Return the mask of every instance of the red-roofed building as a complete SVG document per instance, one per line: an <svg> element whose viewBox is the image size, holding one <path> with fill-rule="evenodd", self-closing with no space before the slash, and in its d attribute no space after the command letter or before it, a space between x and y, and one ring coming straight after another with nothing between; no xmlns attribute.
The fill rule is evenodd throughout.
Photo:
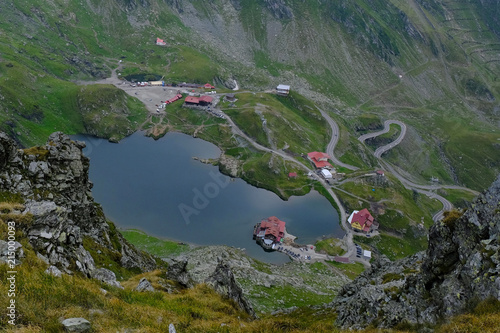
<svg viewBox="0 0 500 333"><path fill-rule="evenodd" d="M203 87L206 89L214 89L216 88L212 85L208 83L206 83Z"/></svg>
<svg viewBox="0 0 500 333"><path fill-rule="evenodd" d="M280 220L277 217L273 216L263 220L259 223L255 225L253 237L265 248L270 249L274 243L279 243L285 234L285 222Z"/></svg>
<svg viewBox="0 0 500 333"><path fill-rule="evenodd" d="M288 175L289 178L295 178L293 179L297 178L297 173L295 172L290 172Z"/></svg>
<svg viewBox="0 0 500 333"><path fill-rule="evenodd" d="M208 96L201 96L199 99L199 103L202 105L207 105L212 103L213 99L212 97Z"/></svg>
<svg viewBox="0 0 500 333"><path fill-rule="evenodd" d="M314 164L317 169L328 168L330 169L334 167L328 162L328 159L332 159L331 158L328 154L320 152L311 152L306 155L308 155L308 159Z"/></svg>
<svg viewBox="0 0 500 333"><path fill-rule="evenodd" d="M200 99L197 97L192 96L188 96L185 98L185 102L186 104L195 105L199 105L200 103Z"/></svg>
<svg viewBox="0 0 500 333"><path fill-rule="evenodd" d="M351 225L352 228L355 229L365 232L369 232L371 228L374 223L374 218L366 208L360 211L353 211L353 212L348 219L348 221Z"/></svg>
<svg viewBox="0 0 500 333"><path fill-rule="evenodd" d="M157 38L156 43L156 45L164 46L167 44L164 42L165 41L159 38Z"/></svg>

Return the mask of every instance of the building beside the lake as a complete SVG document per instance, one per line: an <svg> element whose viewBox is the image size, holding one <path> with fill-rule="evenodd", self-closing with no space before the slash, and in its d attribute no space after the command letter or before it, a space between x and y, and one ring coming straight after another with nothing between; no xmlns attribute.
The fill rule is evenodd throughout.
<svg viewBox="0 0 500 333"><path fill-rule="evenodd" d="M360 211L354 210L348 219L348 221L353 229L367 233L373 229L378 228L378 223L375 222L373 217L366 208Z"/></svg>
<svg viewBox="0 0 500 333"><path fill-rule="evenodd" d="M311 152L307 154L308 159L313 163L316 169L322 169L324 168L331 169L334 167L327 161L332 158L328 155L328 154L320 152Z"/></svg>
<svg viewBox="0 0 500 333"><path fill-rule="evenodd" d="M264 219L259 223L254 226L253 238L265 249L269 250L274 249L274 244L280 243L281 239L285 237L285 222L280 220L277 217L273 216L266 219Z"/></svg>

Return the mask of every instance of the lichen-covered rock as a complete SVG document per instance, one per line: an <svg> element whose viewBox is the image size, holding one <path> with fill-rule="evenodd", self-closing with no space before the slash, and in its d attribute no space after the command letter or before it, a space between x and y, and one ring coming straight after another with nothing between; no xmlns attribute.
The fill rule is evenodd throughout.
<svg viewBox="0 0 500 333"><path fill-rule="evenodd" d="M490 188L478 197L473 204L461 217L446 219L433 225L430 230L428 251L393 263L386 261L378 262L368 271L362 274L354 281L344 287L332 304L338 310L337 324L344 328L360 329L370 325L382 327L392 327L403 322L414 324L434 324L443 318L465 312L478 301L493 298L500 300L500 176Z"/></svg>

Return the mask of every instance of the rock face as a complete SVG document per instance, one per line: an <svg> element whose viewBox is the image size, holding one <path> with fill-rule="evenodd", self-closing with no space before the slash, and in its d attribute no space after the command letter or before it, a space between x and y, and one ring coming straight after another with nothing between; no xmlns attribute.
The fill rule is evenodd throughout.
<svg viewBox="0 0 500 333"><path fill-rule="evenodd" d="M176 259L178 267L183 267L175 270L181 273L180 279L173 273L172 266L176 265L175 261L169 262L169 272L166 277L175 281L185 281L187 276L192 284L198 284L205 283L212 286L221 296L230 298L251 315L267 314L277 310L286 311L286 304L290 303L294 293L302 293L303 299L325 297L325 302L331 301L344 284L351 281L346 277L333 273L329 269L317 270L314 266L296 262L291 262L280 266L263 263L253 259L245 254L244 250L225 246L209 246L195 248L179 255ZM283 289L283 294L274 297L274 302L261 302L269 297L267 290Z"/></svg>
<svg viewBox="0 0 500 333"><path fill-rule="evenodd" d="M96 265L90 253L91 248L84 248L85 242L106 251L127 268L138 268L144 271L154 269L156 265L151 257L140 252L131 246L116 232L108 224L100 206L94 202L91 192L92 184L88 179L89 159L82 155L83 142L72 141L69 136L56 132L50 136L46 145L23 150L17 149L14 142L4 134L0 132L0 191L17 194L23 197L25 209L22 213L30 218L31 222L17 226L25 232L34 250L63 272L80 271L88 276L95 270Z"/></svg>
<svg viewBox="0 0 500 333"><path fill-rule="evenodd" d="M371 324L381 327L391 327L399 323L406 322L413 324L432 324L443 318L465 312L475 305L478 301L493 298L500 300L500 176L488 190L477 198L470 209L459 218L449 218L435 224L430 229L428 250L406 259L392 263L387 260L382 260L373 265L371 269L343 288L332 304L338 311L337 323L344 328L363 328Z"/></svg>
<svg viewBox="0 0 500 333"><path fill-rule="evenodd" d="M205 283L210 286L218 293L232 300L238 304L241 308L254 317L256 316L254 310L250 304L243 295L243 292L239 285L236 282L234 275L231 270L229 266L221 260L220 260L215 270L210 277L206 279Z"/></svg>
<svg viewBox="0 0 500 333"><path fill-rule="evenodd" d="M187 270L188 260L172 260L169 265L166 275L167 279L173 280L177 282L181 285L188 288L195 285L190 275Z"/></svg>

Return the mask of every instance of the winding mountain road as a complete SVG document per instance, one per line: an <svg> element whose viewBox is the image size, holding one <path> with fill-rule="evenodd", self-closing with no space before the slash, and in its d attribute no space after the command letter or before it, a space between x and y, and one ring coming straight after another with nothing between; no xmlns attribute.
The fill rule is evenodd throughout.
<svg viewBox="0 0 500 333"><path fill-rule="evenodd" d="M337 165L348 169L354 171L358 170L359 168L342 162L335 157L334 150L337 144L340 135L340 131L337 123L324 111L317 106L316 107L320 112L330 126L332 131L331 138L330 142L328 143L326 153L330 156L332 161Z"/></svg>
<svg viewBox="0 0 500 333"><path fill-rule="evenodd" d="M357 139L361 142L363 142L368 139L373 138L386 133L390 132L390 125L393 124L399 125L401 129L399 136L395 140L388 144L377 148L375 152L374 151L374 156L379 159L381 158L382 154L393 148L397 145L401 143L404 138L406 134L406 126L403 122L396 120L386 120L384 123L384 129L378 132L369 133L361 136Z"/></svg>
<svg viewBox="0 0 500 333"><path fill-rule="evenodd" d="M305 172L311 172L315 180L316 180L321 184L334 200L338 208L339 218L342 226L346 233L344 237L348 252L341 257L349 258L352 261L360 262L367 267L370 267L370 263L364 259L356 257L356 248L353 239L353 231L349 226L347 220L347 215L345 210L336 194L333 191L328 183L302 162L280 150L271 149L260 144L245 134L234 122L229 116L221 111L230 125L232 129L233 134L240 136L248 142L255 148L262 151L271 153L281 157L285 160L293 162L302 168ZM338 126L336 132L332 129L332 138L329 145L333 151L337 140L333 139L336 133L338 138ZM335 123L328 115L325 118L331 126ZM327 113L324 113L320 110L324 116ZM355 168L352 165L348 167ZM333 153L329 156L333 157Z"/></svg>
<svg viewBox="0 0 500 333"><path fill-rule="evenodd" d="M468 191L478 195L479 193L470 189L463 187L451 185L422 185L414 183L401 175L392 165L387 162L382 160L382 154L401 143L405 136L406 132L406 126L403 122L396 120L386 120L384 123L384 129L380 131L363 135L358 138L359 141L364 143L365 140L387 133L390 129L390 124L398 124L401 128L401 132L397 139L390 143L376 149L374 156L379 160L382 167L393 174L403 185L406 188L428 196L430 198L439 200L444 207L433 216L433 221L436 222L442 219L444 215L444 212L453 209L453 204L445 198L431 191L444 188L449 189L455 189Z"/></svg>

